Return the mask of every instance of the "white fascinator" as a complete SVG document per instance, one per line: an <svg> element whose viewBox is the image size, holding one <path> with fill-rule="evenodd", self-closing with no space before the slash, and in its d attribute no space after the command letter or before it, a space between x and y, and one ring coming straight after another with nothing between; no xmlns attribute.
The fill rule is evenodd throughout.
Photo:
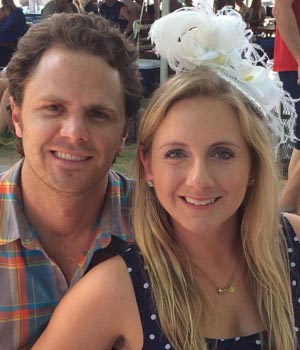
<svg viewBox="0 0 300 350"><path fill-rule="evenodd" d="M271 67L265 63L267 56L261 47L251 42L252 31L248 29L240 14L228 6L216 13L205 0L200 0L197 8L182 8L155 21L150 30L149 35L154 45L155 52L163 58L167 59L169 65L176 73L193 70L200 66L210 66L220 77L228 82L241 93L245 101L250 104L265 121L275 138L277 146L289 140L295 141L294 130L296 115L294 101L287 92L283 90L281 81L272 72ZM283 120L281 111L290 118Z"/></svg>

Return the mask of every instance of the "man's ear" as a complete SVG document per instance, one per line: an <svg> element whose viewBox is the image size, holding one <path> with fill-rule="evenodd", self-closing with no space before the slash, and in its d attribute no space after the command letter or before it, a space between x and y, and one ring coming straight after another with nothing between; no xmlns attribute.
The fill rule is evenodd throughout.
<svg viewBox="0 0 300 350"><path fill-rule="evenodd" d="M17 106L13 98L14 97L10 97L10 102L12 114L11 119L12 117L12 122L14 126L15 132L17 137L22 138L23 134L23 129L22 125L21 112L20 107Z"/></svg>
<svg viewBox="0 0 300 350"><path fill-rule="evenodd" d="M151 163L150 155L144 151L144 150L143 146L140 146L139 151L139 156L140 160L142 163L144 168L145 178L146 182L151 181L152 181Z"/></svg>

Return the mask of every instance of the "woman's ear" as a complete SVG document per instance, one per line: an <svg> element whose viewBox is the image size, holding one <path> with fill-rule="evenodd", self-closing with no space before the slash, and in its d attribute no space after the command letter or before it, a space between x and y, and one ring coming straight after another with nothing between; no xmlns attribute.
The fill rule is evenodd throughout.
<svg viewBox="0 0 300 350"><path fill-rule="evenodd" d="M142 163L144 168L145 178L146 182L151 181L152 181L151 162L151 158L149 152L145 152L144 147L142 146L140 146L139 151L139 156L140 160Z"/></svg>

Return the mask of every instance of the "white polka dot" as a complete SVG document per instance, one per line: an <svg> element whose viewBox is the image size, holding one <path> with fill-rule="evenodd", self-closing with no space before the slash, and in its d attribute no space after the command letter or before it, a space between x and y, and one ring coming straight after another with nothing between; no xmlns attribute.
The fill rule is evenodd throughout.
<svg viewBox="0 0 300 350"><path fill-rule="evenodd" d="M150 318L152 319L150 320L156 320L157 316L154 314L152 314Z"/></svg>
<svg viewBox="0 0 300 350"><path fill-rule="evenodd" d="M219 340L221 341L222 342L226 339L223 338Z"/></svg>
<svg viewBox="0 0 300 350"><path fill-rule="evenodd" d="M166 344L164 347L166 350L171 349L171 345L170 344Z"/></svg>
<svg viewBox="0 0 300 350"><path fill-rule="evenodd" d="M240 337L237 337L236 336L235 341L239 341L240 339Z"/></svg>
<svg viewBox="0 0 300 350"><path fill-rule="evenodd" d="M294 241L298 242L297 241L299 240L297 236L295 236L294 239Z"/></svg>
<svg viewBox="0 0 300 350"><path fill-rule="evenodd" d="M297 283L294 279L292 282L293 287L294 286L298 285L297 284Z"/></svg>
<svg viewBox="0 0 300 350"><path fill-rule="evenodd" d="M295 327L295 331L298 332L299 332L299 328L297 327Z"/></svg>
<svg viewBox="0 0 300 350"><path fill-rule="evenodd" d="M126 250L127 252L131 251L131 248L129 248Z"/></svg>
<svg viewBox="0 0 300 350"><path fill-rule="evenodd" d="M128 272L131 273L132 272L132 268L130 267L128 267Z"/></svg>
<svg viewBox="0 0 300 350"><path fill-rule="evenodd" d="M150 340L154 340L155 339L155 335L154 334L150 334L149 337Z"/></svg>
<svg viewBox="0 0 300 350"><path fill-rule="evenodd" d="M298 298L298 303L300 303L300 298Z"/></svg>
<svg viewBox="0 0 300 350"><path fill-rule="evenodd" d="M290 263L291 267L295 267L296 265L296 263L295 262L291 262L291 265Z"/></svg>
<svg viewBox="0 0 300 350"><path fill-rule="evenodd" d="M258 338L258 340L256 340L256 344L258 345L262 343L261 342Z"/></svg>
<svg viewBox="0 0 300 350"><path fill-rule="evenodd" d="M149 283L145 282L147 283L144 283L143 288L146 289L149 287Z"/></svg>
<svg viewBox="0 0 300 350"><path fill-rule="evenodd" d="M293 252L293 249L292 248L288 248L288 252L291 253Z"/></svg>

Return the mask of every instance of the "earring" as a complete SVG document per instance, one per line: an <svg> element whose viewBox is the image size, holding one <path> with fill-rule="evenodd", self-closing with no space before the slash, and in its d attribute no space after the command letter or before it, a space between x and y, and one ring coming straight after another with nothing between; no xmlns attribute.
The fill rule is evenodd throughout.
<svg viewBox="0 0 300 350"><path fill-rule="evenodd" d="M253 178L249 179L248 186L248 187L252 187L254 185L255 181Z"/></svg>
<svg viewBox="0 0 300 350"><path fill-rule="evenodd" d="M147 181L147 185L151 188L155 187L154 186L153 182L154 181L151 180Z"/></svg>

